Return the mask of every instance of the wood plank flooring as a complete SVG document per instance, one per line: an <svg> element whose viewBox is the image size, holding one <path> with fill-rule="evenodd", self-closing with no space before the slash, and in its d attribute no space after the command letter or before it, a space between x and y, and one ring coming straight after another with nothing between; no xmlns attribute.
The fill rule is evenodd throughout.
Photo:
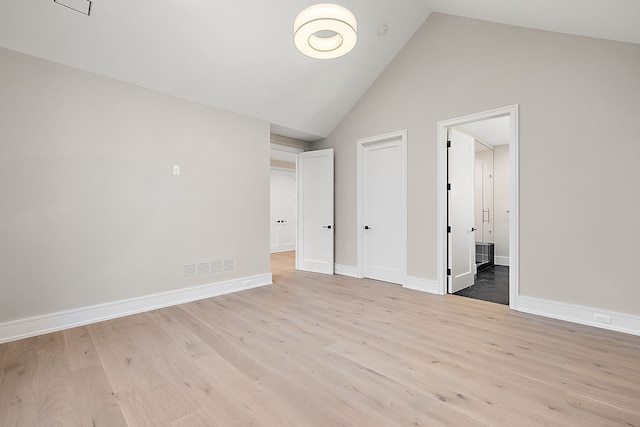
<svg viewBox="0 0 640 427"><path fill-rule="evenodd" d="M437 296L412 291L382 282L293 271L293 252L272 255L274 285L0 345L0 426L435 426L640 426L640 337L617 333L514 312L504 306L451 295Z"/></svg>

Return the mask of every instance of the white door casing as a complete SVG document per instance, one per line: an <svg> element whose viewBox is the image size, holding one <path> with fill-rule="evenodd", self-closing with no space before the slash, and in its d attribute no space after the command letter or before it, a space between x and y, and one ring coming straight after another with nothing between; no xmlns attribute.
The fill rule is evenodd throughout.
<svg viewBox="0 0 640 427"><path fill-rule="evenodd" d="M358 154L358 236L358 277L366 277L402 285L406 285L406 236L407 232L406 181L406 166L407 160L406 153L407 131L401 131L357 140Z"/></svg>
<svg viewBox="0 0 640 427"><path fill-rule="evenodd" d="M297 179L298 183L298 242L296 256L296 269L327 274L333 274L334 270L334 156L333 149L303 152L298 155Z"/></svg>
<svg viewBox="0 0 640 427"><path fill-rule="evenodd" d="M448 192L448 224L451 228L448 234L449 269L451 270L448 287L449 292L453 293L470 286L474 284L475 264L475 210L475 139L458 131L450 129L449 134L450 146L448 150L448 169L450 188Z"/></svg>
<svg viewBox="0 0 640 427"><path fill-rule="evenodd" d="M295 250L296 236L296 205L295 201L297 193L296 185L295 170L272 167L271 170L270 197L271 241L270 252L273 253Z"/></svg>

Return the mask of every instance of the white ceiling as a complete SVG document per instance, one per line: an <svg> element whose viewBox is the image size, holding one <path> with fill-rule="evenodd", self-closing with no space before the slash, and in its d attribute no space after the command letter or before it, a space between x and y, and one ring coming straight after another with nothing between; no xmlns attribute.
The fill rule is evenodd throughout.
<svg viewBox="0 0 640 427"><path fill-rule="evenodd" d="M474 137L480 141L491 146L495 146L509 144L509 116L505 116L464 124L466 125L455 127L465 133Z"/></svg>
<svg viewBox="0 0 640 427"><path fill-rule="evenodd" d="M154 90L267 121L272 124L273 133L306 140L315 140L327 136L375 80L416 30L433 11L534 28L635 43L640 43L640 0L334 0L353 11L358 21L358 43L352 52L341 58L325 61L311 59L299 53L294 47L292 33L293 21L298 12L317 1L282 0L94 0L90 18L59 5L52 0L1 0L0 5L0 46L106 76ZM390 29L385 36L378 36L378 28L384 24Z"/></svg>

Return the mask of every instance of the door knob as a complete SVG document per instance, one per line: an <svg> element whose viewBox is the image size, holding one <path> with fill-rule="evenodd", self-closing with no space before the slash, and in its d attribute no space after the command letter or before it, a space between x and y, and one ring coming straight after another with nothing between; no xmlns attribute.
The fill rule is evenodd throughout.
<svg viewBox="0 0 640 427"><path fill-rule="evenodd" d="M477 228L473 227L471 229L472 232L476 231L476 229Z"/></svg>
<svg viewBox="0 0 640 427"><path fill-rule="evenodd" d="M329 229L333 228L332 227L331 225L326 225L328 226L322 226L322 228Z"/></svg>
<svg viewBox="0 0 640 427"><path fill-rule="evenodd" d="M365 230L369 230L372 228L368 226L365 226L364 228Z"/></svg>

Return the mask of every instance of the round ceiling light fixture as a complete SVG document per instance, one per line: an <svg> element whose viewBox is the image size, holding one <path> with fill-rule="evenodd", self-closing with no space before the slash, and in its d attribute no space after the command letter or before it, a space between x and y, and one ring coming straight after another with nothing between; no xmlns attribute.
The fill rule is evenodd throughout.
<svg viewBox="0 0 640 427"><path fill-rule="evenodd" d="M322 3L311 6L301 11L294 20L294 43L298 50L309 57L320 59L330 59L339 57L351 51L357 42L357 26L355 17L349 10L339 5L327 3Z"/></svg>

